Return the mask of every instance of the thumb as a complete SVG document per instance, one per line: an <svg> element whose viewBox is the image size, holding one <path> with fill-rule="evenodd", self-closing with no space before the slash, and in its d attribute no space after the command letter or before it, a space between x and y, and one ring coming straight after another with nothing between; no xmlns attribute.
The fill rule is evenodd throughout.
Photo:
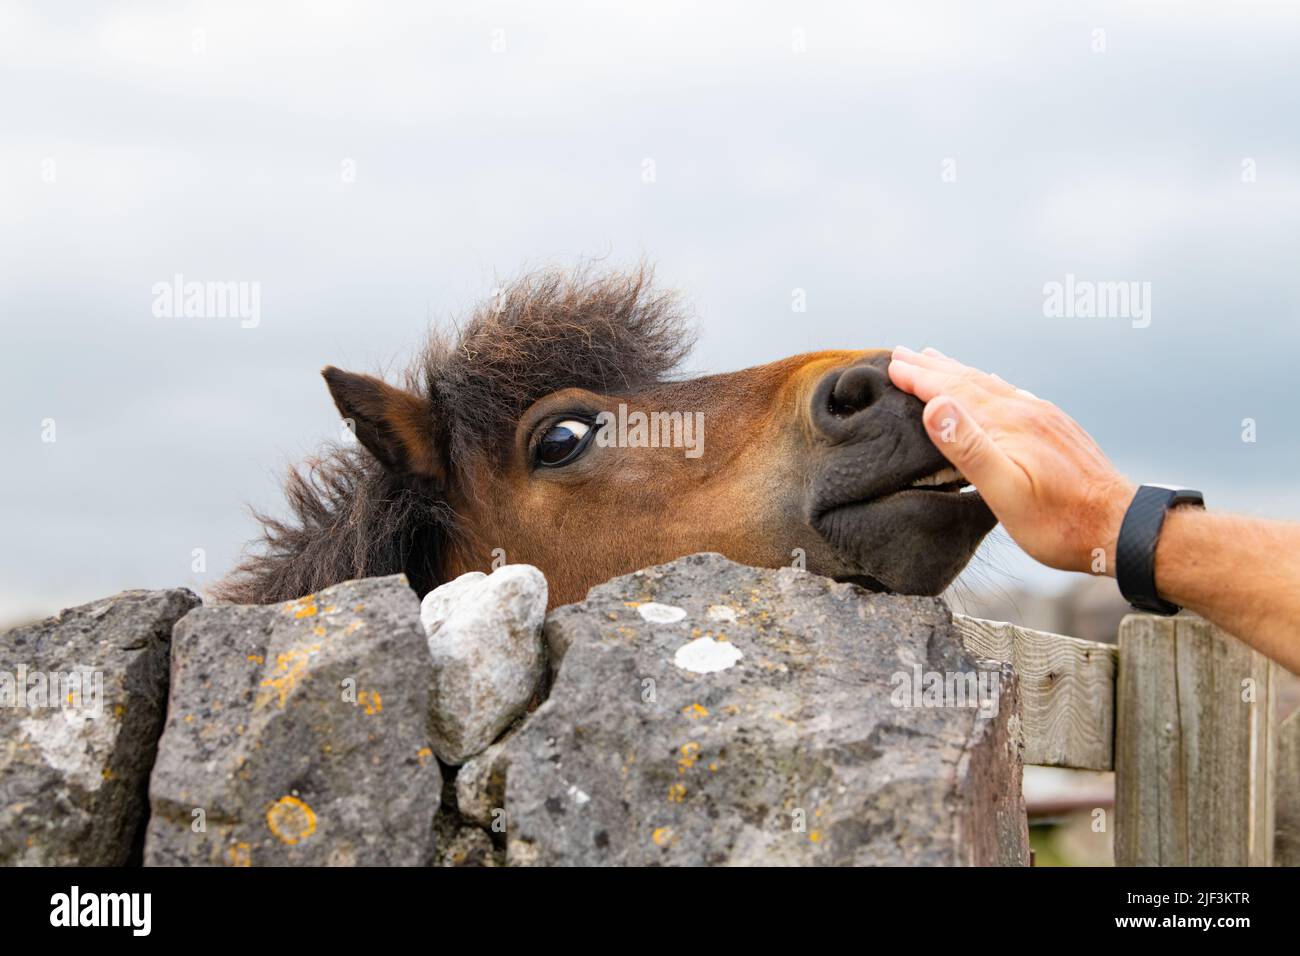
<svg viewBox="0 0 1300 956"><path fill-rule="evenodd" d="M940 395L932 399L926 406L923 413L923 421L929 436L938 449L983 495L986 501L998 498L1000 492L1014 493L1009 482L1014 473L1014 465L970 414L952 396Z"/></svg>

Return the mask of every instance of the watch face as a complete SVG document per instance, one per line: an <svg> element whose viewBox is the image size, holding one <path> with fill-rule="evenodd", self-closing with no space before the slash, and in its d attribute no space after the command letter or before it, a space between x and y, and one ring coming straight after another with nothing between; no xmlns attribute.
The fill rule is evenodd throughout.
<svg viewBox="0 0 1300 956"><path fill-rule="evenodd" d="M1204 506L1204 500L1202 492L1184 486L1155 483L1144 483L1143 487L1149 487L1168 492L1171 496L1168 500L1167 508L1185 504L1196 504Z"/></svg>

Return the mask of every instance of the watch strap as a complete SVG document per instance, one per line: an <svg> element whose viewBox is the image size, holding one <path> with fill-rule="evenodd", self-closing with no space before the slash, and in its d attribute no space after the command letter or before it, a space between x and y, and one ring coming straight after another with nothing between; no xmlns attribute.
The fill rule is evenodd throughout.
<svg viewBox="0 0 1300 956"><path fill-rule="evenodd" d="M1178 613L1181 607L1158 597L1155 581L1155 551L1167 512L1171 508L1181 504L1205 505L1201 492L1185 488L1144 483L1138 490L1124 516L1116 547L1116 579L1122 595L1137 610L1166 616Z"/></svg>

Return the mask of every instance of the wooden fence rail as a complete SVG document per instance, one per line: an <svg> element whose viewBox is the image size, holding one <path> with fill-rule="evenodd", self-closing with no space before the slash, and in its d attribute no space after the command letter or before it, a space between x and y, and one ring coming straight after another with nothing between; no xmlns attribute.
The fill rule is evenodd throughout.
<svg viewBox="0 0 1300 956"><path fill-rule="evenodd" d="M1114 646L1024 628L1009 624L953 615L966 649L978 656L1013 664L1022 694L1021 726L1024 760L1028 764L1098 770L1113 770L1115 676L1118 656Z"/></svg>
<svg viewBox="0 0 1300 956"><path fill-rule="evenodd" d="M976 656L1011 663L1018 673L1022 698L1020 732L1025 764L1115 771L1115 852L1118 865L1300 865L1300 713L1278 726L1275 664L1202 618L1186 613L1170 618L1133 614L1123 620L1115 646L954 614L965 647Z"/></svg>

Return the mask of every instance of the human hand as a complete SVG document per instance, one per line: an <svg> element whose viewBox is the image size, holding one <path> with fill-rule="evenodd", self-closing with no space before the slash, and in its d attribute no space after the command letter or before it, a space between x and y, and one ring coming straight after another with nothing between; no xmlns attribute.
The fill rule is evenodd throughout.
<svg viewBox="0 0 1300 956"><path fill-rule="evenodd" d="M1124 514L1137 488L1118 472L1090 436L1059 408L980 370L968 367L930 348L918 353L899 346L893 353L888 373L895 386L926 402L922 420L933 443L978 491L1015 541L1037 561L1064 570L1114 574L1115 546Z"/></svg>

